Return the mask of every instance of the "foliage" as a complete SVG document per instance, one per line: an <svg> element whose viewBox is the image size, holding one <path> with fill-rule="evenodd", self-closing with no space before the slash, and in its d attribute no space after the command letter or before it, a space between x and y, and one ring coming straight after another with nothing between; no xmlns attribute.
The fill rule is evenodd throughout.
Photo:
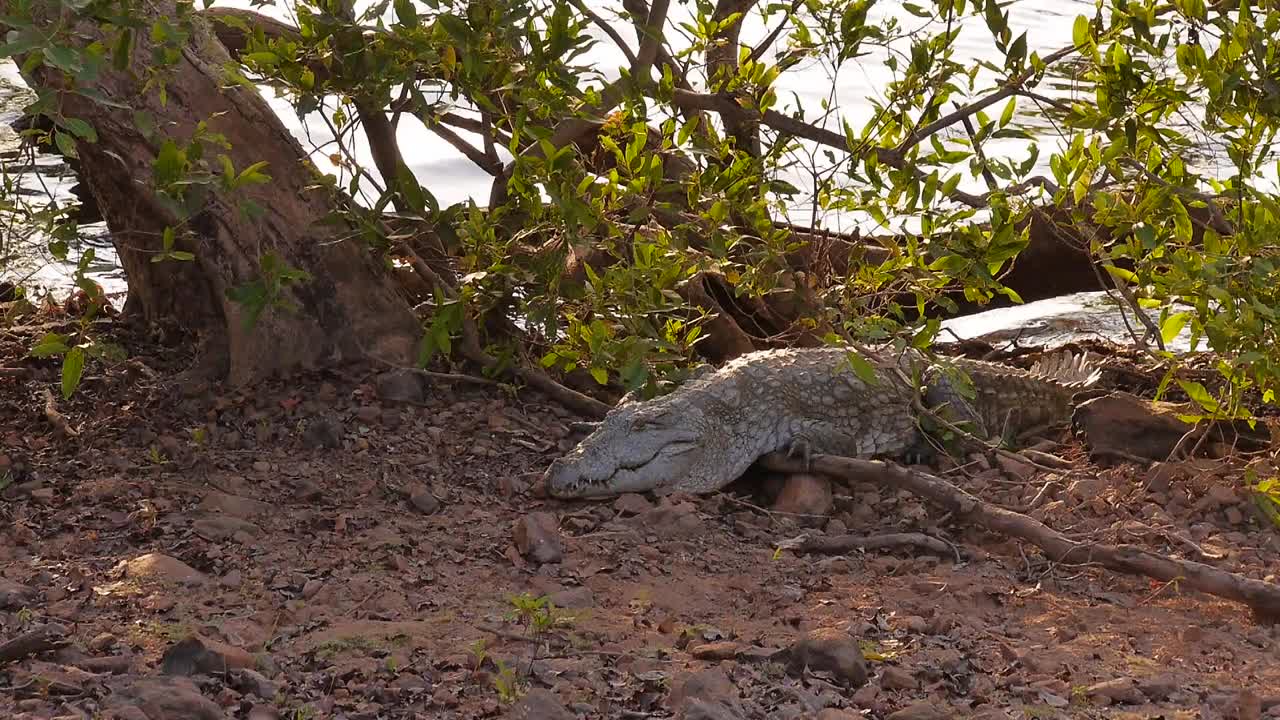
<svg viewBox="0 0 1280 720"><path fill-rule="evenodd" d="M786 331L815 330L832 342L891 340L927 345L938 331L929 314L952 305L943 292L958 288L973 302L1016 296L1000 279L1028 243L1028 217L1038 206L1056 205L1134 306L1161 308L1154 339L1163 344L1188 327L1196 341L1220 353L1225 398L1184 382L1180 387L1210 415L1238 415L1246 390L1271 401L1279 375L1275 241L1280 198L1260 173L1271 164L1280 98L1274 87L1280 10L1189 0L1110 0L1074 22L1072 44L1057 49L1033 48L997 0L935 0L926 3L826 0L654 3L649 18L631 14L644 3L587 4L541 0L380 0L353 10L337 0L295 0L296 33L269 33L242 15L217 19L247 36L237 62L222 68L228 84L270 83L290 97L299 115L334 130L338 175L325 180L380 212L392 207L431 230L458 279L452 287L436 286L418 360L452 354L473 323L486 343L505 342L493 328L519 326L547 369L585 369L597 381L652 392L660 379L683 372L712 337L708 322L725 304L788 303L808 293ZM141 24L128 5L71 2L52 34L27 21L32 5L10 2L6 53L64 72L75 92L91 94L97 72L122 65L139 31L159 41L147 89L164 94L164 73L192 34L192 6L180 2L178 15ZM370 106L419 121L495 175L494 204L445 207L403 167L379 180L351 154L349 138ZM192 138L166 138L158 127L154 185L188 218L209 192L229 193L270 179L260 166L234 169L205 127ZM873 263L795 268L800 244L786 220L807 202L810 225L828 213L863 221L884 253ZM891 74L880 97L866 99L870 117L858 127L836 106L834 88L841 73L871 63ZM284 284L310 281L267 253L258 281L228 291L252 319L275 303ZM832 92L816 108L780 98L780 77L819 64L829 70ZM57 126L49 140L69 156L96 135L88 123L59 115L55 94L46 92L28 111L48 114ZM588 62L588 51L613 44L629 59L616 80ZM112 42L75 44L70 21L79 16L105 24ZM963 27L985 28L991 48L978 63L960 55ZM190 261L196 245L179 227L165 237L163 260ZM695 299L690 289L711 276L728 288L715 308ZM1208 173L1206 136L1222 146L1227 171ZM1040 88L1054 77L1068 77L1080 90L1073 96ZM1031 134L1030 119L1052 121L1059 143ZM387 237L369 237L379 252L396 248ZM369 227L364 210L335 208ZM996 148L1025 140L1025 151L1001 154Z"/></svg>

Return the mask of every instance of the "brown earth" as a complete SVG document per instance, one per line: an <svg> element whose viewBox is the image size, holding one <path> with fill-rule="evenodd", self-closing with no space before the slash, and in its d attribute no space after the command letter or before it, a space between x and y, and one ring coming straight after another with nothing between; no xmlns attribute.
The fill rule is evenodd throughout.
<svg viewBox="0 0 1280 720"><path fill-rule="evenodd" d="M0 366L29 369L0 377L0 642L23 638L28 647L0 646L0 717L31 718L758 718L1280 718L1280 633L1254 623L1239 605L1095 568L1049 564L1032 548L953 523L912 496L867 485L831 492L824 480L796 481L776 501L789 509L831 514L800 517L772 510L777 482L749 483L709 498L627 496L611 502L569 504L539 499L531 487L552 457L572 445L569 414L528 392L369 368L292 377L244 393L177 378L193 360L108 323L100 327L137 356L110 371L94 364L71 402L57 396L58 362L23 358L33 339L55 327L30 325L0 332ZM1272 581L1280 538L1240 487L1237 465L1205 461L1099 469L1071 442L1057 451L1076 465L1057 479L1064 489L1034 514L1072 537L1131 543ZM775 544L806 532L841 533L919 532L944 540L953 550L937 555L909 548L833 557L798 555ZM1010 466L979 471L957 483L1010 508L1028 504L1047 479ZM72 437L62 437L45 412L44 389L51 389ZM552 613L532 600L547 596Z"/></svg>

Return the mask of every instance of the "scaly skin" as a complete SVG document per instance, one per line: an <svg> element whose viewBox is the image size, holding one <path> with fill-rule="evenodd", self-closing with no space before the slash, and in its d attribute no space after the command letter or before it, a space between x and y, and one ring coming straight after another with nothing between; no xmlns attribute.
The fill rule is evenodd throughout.
<svg viewBox="0 0 1280 720"><path fill-rule="evenodd" d="M989 429L1016 430L1060 418L1068 409L1074 386L1006 366L965 359L948 361L969 375L977 394L967 403L955 383L916 350L898 354L883 348L867 359L876 371L875 383L864 383L849 365L849 351L838 347L758 351L736 358L714 372L702 372L668 395L645 402L627 401L615 408L572 452L554 461L544 475L548 492L558 498L595 498L667 487L696 494L711 493L734 481L762 455L783 450L794 455L829 454L856 457L901 457L921 447L922 438L913 404L918 392L911 381L915 367L926 382L925 403L931 406L947 401L952 407L943 417L973 423L981 435Z"/></svg>

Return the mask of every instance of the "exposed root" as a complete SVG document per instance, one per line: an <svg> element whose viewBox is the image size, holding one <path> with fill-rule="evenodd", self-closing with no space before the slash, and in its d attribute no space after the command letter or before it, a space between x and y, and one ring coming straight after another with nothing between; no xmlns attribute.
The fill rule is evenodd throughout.
<svg viewBox="0 0 1280 720"><path fill-rule="evenodd" d="M1271 623L1280 621L1280 585L1253 579L1218 569L1202 563L1168 557L1128 545L1113 545L1076 542L1031 517L992 505L935 476L884 462L829 456L812 456L809 470L849 481L871 482L904 489L941 506L959 518L988 530L1030 542L1040 548L1052 562L1095 563L1113 571L1149 577L1163 582L1175 582L1187 588L1242 603L1251 608L1259 621ZM764 467L781 472L802 472L801 462L787 458L783 453L772 453L761 460Z"/></svg>
<svg viewBox="0 0 1280 720"><path fill-rule="evenodd" d="M43 393L45 399L44 410L45 417L60 435L64 437L76 437L78 434L69 424L65 417L58 411L55 397L50 389L44 388Z"/></svg>
<svg viewBox="0 0 1280 720"><path fill-rule="evenodd" d="M902 547L915 547L927 550L941 556L954 556L960 561L959 553L956 548L943 540L921 533L888 533L866 536L848 534L832 536L807 536L779 542L776 547L808 553L843 554L855 550L895 549Z"/></svg>

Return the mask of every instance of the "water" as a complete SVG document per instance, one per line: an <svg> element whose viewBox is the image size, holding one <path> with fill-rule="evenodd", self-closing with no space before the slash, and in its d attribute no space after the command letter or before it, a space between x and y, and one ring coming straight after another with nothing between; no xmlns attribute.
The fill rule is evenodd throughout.
<svg viewBox="0 0 1280 720"><path fill-rule="evenodd" d="M842 118L859 129L874 112L867 98L880 98L893 75L884 64L885 52L878 50L843 67L833 86L828 70L815 60L791 69L778 80L779 111L789 115L799 102L808 117L816 117L829 93L833 93ZM411 168L420 181L435 194L442 207L470 199L486 205L492 178L412 117L403 116L396 136ZM1094 3L1077 0L1015 0L1005 6L1014 36L1026 30L1028 47L1043 55L1071 43L1072 24L1076 15L1094 16ZM345 185L346 173L329 161L334 139L323 122L302 123L286 99L277 97L274 89L261 89L285 125L302 142L321 171L335 173ZM37 247L21 266L33 282L57 294L65 294L77 254L67 263L56 263ZM1029 101L1022 101L1015 121L1032 130L1040 147L1040 162L1034 172L1049 175L1048 158L1064 142L1053 125ZM86 243L99 255L91 274L109 293L122 294L126 286L102 227L89 226ZM957 60L967 64L985 60L1001 64L983 20L972 18L964 22L956 44ZM1051 305L1034 303L1021 310L1024 323L1035 316L1026 312L1115 315L1115 310L1093 305L1083 295ZM625 58L603 31L592 28L600 42L588 56L606 79L616 78ZM21 83L11 62L0 63L0 105L10 117L0 114L0 121L8 122L22 105L2 91ZM840 231L857 226L866 232L885 232L864 218L827 212L819 215L820 224ZM925 21L910 15L895 2L882 2L872 10L871 21L895 15L904 28L924 28ZM1037 90L1046 96L1063 99L1090 92L1067 79L1050 77ZM983 149L991 157L1026 158L1028 140L992 140ZM377 177L368 146L360 132L343 139L360 164ZM750 42L764 37L770 28L755 14L747 20L742 38ZM801 199L789 208L791 221L808 225L814 211L810 201ZM74 178L41 176L58 199L65 200ZM982 70L974 97L987 93L995 84L995 74ZM1211 173L1222 158L1210 148L1196 163ZM688 16L688 9L674 2L669 20L673 25ZM256 10L291 22L287 9L268 6ZM809 176L799 169L786 178L801 188L809 184ZM986 189L980 179L970 179L960 186L978 194ZM622 37L633 43L634 32L628 24L614 21ZM252 8L251 0L222 0L215 5ZM479 147L480 137L458 130L458 134ZM827 121L826 126L839 132L840 119ZM989 110L988 115L997 115L1005 106L1001 102ZM5 128L0 128L0 151L6 147ZM23 184L38 186L27 173L23 177ZM890 230L911 229L910 223L901 223ZM679 35L671 32L670 38L679 50ZM964 131L953 127L947 137ZM970 334L976 328L963 325Z"/></svg>

